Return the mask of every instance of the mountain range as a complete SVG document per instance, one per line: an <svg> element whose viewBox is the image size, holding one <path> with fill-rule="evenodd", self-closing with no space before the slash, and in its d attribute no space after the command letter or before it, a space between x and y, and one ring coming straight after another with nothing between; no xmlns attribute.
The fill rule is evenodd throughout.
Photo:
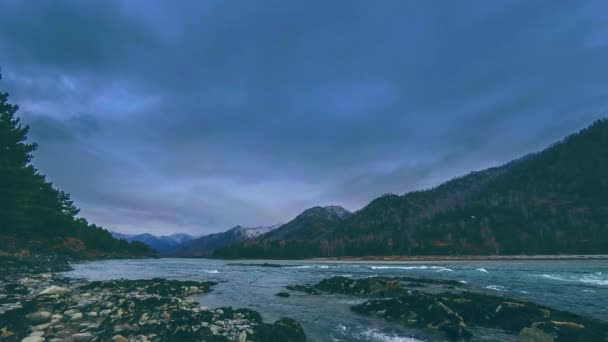
<svg viewBox="0 0 608 342"><path fill-rule="evenodd" d="M111 232L111 234L114 238L127 240L128 242L137 241L141 242L151 247L159 253L164 253L174 249L179 245L191 240L195 239L196 237L186 234L174 234L166 236L158 236L151 234L147 233L139 234L124 234L116 232Z"/></svg>
<svg viewBox="0 0 608 342"><path fill-rule="evenodd" d="M309 208L291 221L273 231L259 237L217 249L213 256L225 258L297 258L339 256L389 255L461 255L489 254L500 255L525 254L595 254L608 253L608 119L602 119L540 152L531 154L503 165L476 172L454 179L431 189L411 192L403 195L388 194L375 199L353 214L337 206Z"/></svg>

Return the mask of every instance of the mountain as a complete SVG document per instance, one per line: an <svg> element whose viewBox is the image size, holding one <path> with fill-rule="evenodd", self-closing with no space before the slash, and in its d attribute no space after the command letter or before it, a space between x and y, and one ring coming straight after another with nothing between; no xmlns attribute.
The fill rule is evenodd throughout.
<svg viewBox="0 0 608 342"><path fill-rule="evenodd" d="M39 145L28 140L29 126L24 126L16 115L18 106L8 103L8 94L0 92L0 255L11 254L67 255L73 258L149 256L155 254L150 248L140 243L131 243L113 238L109 232L79 216L79 210L74 204L69 194L57 188L41 173L32 165L33 153Z"/></svg>
<svg viewBox="0 0 608 342"><path fill-rule="evenodd" d="M319 215L309 219L300 215L288 224L295 228L281 228L258 241L238 244L216 251L215 256L230 258L294 258L328 256L399 255L546 254L595 254L608 253L608 120L603 119L540 152L532 154L501 166L469 174L452 180L432 189L408 193L400 196L390 194L377 198L360 210L341 219L331 221Z"/></svg>
<svg viewBox="0 0 608 342"><path fill-rule="evenodd" d="M174 234L167 236L158 236L146 233L142 234L124 234L115 232L111 232L112 236L119 239L124 239L128 241L138 241L143 243L149 246L158 252L163 253L169 251L173 249L177 246L188 241L195 239L195 237L187 234Z"/></svg>
<svg viewBox="0 0 608 342"><path fill-rule="evenodd" d="M291 221L279 227L273 231L263 236L263 241L282 240L289 240L310 239L325 233L327 228L333 226L334 223L349 217L352 214L347 210L339 206L327 206L323 207L317 206L304 211Z"/></svg>
<svg viewBox="0 0 608 342"><path fill-rule="evenodd" d="M238 225L231 229L221 233L212 234L188 241L187 241L164 253L169 256L192 257L211 256L216 249L246 241L252 241L272 231L281 225L253 227L249 228Z"/></svg>

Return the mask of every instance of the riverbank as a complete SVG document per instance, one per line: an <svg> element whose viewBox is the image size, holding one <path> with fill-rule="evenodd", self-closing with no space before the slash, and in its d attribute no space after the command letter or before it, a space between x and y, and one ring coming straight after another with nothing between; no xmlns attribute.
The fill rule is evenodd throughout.
<svg viewBox="0 0 608 342"><path fill-rule="evenodd" d="M209 340L218 341L305 341L306 337L299 323L289 318L281 318L273 323L264 323L259 313L248 309L235 309L227 307L209 308L201 306L189 297L209 293L217 283L213 281L184 281L161 279L92 281L65 277L57 270L65 270L65 263L59 263L60 267L54 262L45 265L43 261L54 261L53 257L37 257L41 264L19 263L20 258L5 258L13 271L0 274L0 341L40 342L45 341L183 341Z"/></svg>

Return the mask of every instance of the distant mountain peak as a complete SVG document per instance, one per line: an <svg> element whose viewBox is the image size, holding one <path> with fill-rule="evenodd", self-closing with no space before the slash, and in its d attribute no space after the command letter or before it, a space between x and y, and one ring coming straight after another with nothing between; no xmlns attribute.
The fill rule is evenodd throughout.
<svg viewBox="0 0 608 342"><path fill-rule="evenodd" d="M203 256L210 255L216 249L224 247L233 244L253 240L281 226L283 224L277 224L269 226L247 227L237 225L226 231L208 235L189 241L187 241L176 247L168 253L169 255L180 256Z"/></svg>
<svg viewBox="0 0 608 342"><path fill-rule="evenodd" d="M340 220L345 218L351 215L352 213L344 208L340 206L336 205L329 205L323 207L321 206L317 206L307 209L295 218L317 217L321 217L326 218L330 220Z"/></svg>

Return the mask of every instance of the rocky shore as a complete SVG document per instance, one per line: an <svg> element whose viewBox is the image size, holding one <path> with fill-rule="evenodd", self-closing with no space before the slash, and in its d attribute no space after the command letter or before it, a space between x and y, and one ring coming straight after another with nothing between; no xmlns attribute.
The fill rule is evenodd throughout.
<svg viewBox="0 0 608 342"><path fill-rule="evenodd" d="M330 294L341 294L367 298L366 302L352 306L351 310L359 314L374 316L427 332L439 339L447 338L453 341L476 339L490 330L499 339L513 339L527 341L608 341L608 323L539 305L534 303L481 293L472 292L466 285L456 281L403 277L376 277L357 279L338 276L323 280L316 285L289 285L286 289L315 295Z"/></svg>
<svg viewBox="0 0 608 342"><path fill-rule="evenodd" d="M182 341L306 341L306 335L298 322L288 318L282 318L273 323L264 323L259 313L246 309L218 308L206 308L188 299L189 296L210 292L216 282L181 281L161 279L142 280L90 281L62 277L60 274L48 272L57 270L49 265L31 268L14 260L13 272L0 274L0 341L38 342L43 341Z"/></svg>

